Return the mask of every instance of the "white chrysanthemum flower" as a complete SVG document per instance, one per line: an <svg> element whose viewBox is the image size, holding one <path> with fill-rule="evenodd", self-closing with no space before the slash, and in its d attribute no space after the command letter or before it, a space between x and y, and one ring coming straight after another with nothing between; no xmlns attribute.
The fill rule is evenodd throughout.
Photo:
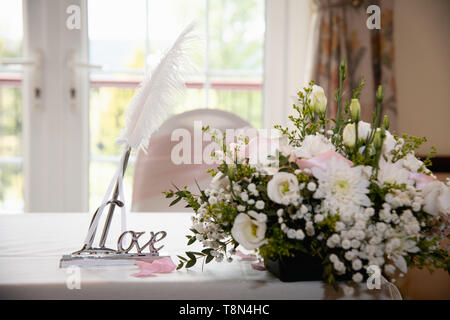
<svg viewBox="0 0 450 320"><path fill-rule="evenodd" d="M401 161L393 163L384 159L384 157L380 157L379 166L378 176L377 178L379 183L382 184L390 183L393 184L395 183L400 185L403 184L411 184L414 182L409 178L410 172L403 168Z"/></svg>
<svg viewBox="0 0 450 320"><path fill-rule="evenodd" d="M319 198L323 199L322 206L333 215L346 212L356 212L360 211L361 206L366 207L371 205L370 199L367 195L369 192L368 187L370 183L366 176L362 172L361 166L351 167L344 161L333 158L327 163L327 170L322 170L316 167L312 169L314 176L318 179L319 185L318 189L314 194L314 198Z"/></svg>
<svg viewBox="0 0 450 320"><path fill-rule="evenodd" d="M331 150L331 151L335 151L335 147L325 136L318 134L314 135L310 135L306 136L302 143L300 147L294 149L295 156L301 158L306 158L308 159L319 155Z"/></svg>

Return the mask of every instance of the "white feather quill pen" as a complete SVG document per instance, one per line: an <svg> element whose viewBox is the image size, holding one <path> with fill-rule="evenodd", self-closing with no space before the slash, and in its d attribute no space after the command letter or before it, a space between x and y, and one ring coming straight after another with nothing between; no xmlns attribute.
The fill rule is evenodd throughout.
<svg viewBox="0 0 450 320"><path fill-rule="evenodd" d="M126 123L125 127L117 141L119 143L126 144L127 148L141 148L145 153L151 136L155 132L166 119L173 109L180 95L185 87L182 75L182 70L185 71L191 67L187 54L187 51L195 38L193 34L194 25L192 22L183 30L174 43L151 74L147 75L142 82L138 91L131 100L126 109Z"/></svg>

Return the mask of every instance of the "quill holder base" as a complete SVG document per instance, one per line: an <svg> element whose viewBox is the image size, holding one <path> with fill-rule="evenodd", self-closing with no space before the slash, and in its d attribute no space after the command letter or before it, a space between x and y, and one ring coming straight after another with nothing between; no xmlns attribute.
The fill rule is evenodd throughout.
<svg viewBox="0 0 450 320"><path fill-rule="evenodd" d="M125 266L134 265L136 260L149 261L166 257L169 255L136 254L110 254L106 255L102 254L92 254L83 256L70 254L71 255L63 255L60 261L60 268L66 268L70 267L75 266L82 268L96 267L109 266Z"/></svg>
<svg viewBox="0 0 450 320"><path fill-rule="evenodd" d="M150 232L150 239L146 243L142 245L139 242L139 238L146 233L144 232L126 231L119 236L117 243L117 250L103 247L101 248L87 248L86 245L80 250L68 255L63 255L60 261L60 268L64 268L73 266L84 267L109 266L131 265L135 264L135 260L153 260L169 256L166 255L160 255L159 251L165 246L161 246L155 249L155 244L166 237L167 233L164 231L160 231L156 233ZM124 249L124 242L127 242L126 247ZM148 249L148 252L143 252L144 249ZM129 237L129 241L125 240Z"/></svg>

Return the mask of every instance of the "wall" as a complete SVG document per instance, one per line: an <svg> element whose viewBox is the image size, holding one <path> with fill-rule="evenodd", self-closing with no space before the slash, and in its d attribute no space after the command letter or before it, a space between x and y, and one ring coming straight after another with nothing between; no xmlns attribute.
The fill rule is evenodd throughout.
<svg viewBox="0 0 450 320"><path fill-rule="evenodd" d="M417 136L428 136L428 142L418 151L422 154L427 154L432 144L437 148L439 156L450 156L450 18L450 0L395 0L395 9L394 32L396 51L396 65L398 104L398 124L399 132L406 133Z"/></svg>

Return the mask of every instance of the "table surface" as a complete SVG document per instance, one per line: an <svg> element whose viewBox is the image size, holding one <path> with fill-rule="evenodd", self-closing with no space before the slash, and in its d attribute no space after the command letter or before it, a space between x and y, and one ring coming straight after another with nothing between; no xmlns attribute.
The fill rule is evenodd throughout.
<svg viewBox="0 0 450 320"><path fill-rule="evenodd" d="M80 269L81 289L68 289L67 282L72 275L73 270L59 269L59 260L63 254L68 254L81 248L91 217L88 213L28 213L26 214L0 214L0 299L219 299L234 300L257 299L389 299L389 294L382 290L368 290L364 284L355 287L355 292L352 296L344 295L342 291L337 292L325 283L318 281L285 283L280 281L267 271L258 271L251 268L251 262L240 261L237 257L230 263L226 262L218 263L214 261L202 268L200 264L190 269L183 269L167 274L158 274L152 277L136 278L130 275L140 270L135 265L86 268ZM190 213L166 213L132 213L127 216L128 230L143 231L167 231L167 237L162 241L164 252L171 256L176 264L178 260L174 255L197 249L186 245L186 235L190 226ZM109 238L116 239L120 233L119 215L113 219Z"/></svg>

